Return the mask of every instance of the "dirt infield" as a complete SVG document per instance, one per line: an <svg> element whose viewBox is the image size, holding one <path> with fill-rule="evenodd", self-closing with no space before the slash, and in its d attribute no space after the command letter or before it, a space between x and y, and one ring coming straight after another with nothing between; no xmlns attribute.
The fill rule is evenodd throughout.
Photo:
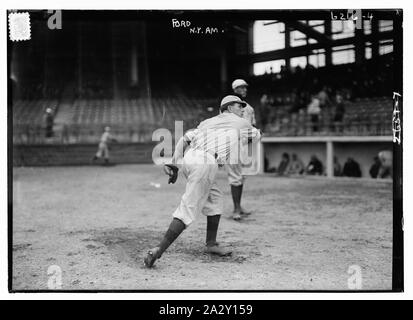
<svg viewBox="0 0 413 320"><path fill-rule="evenodd" d="M362 273L362 289L391 289L392 263L392 184L388 182L342 179L329 180L324 178L282 178L270 176L256 176L247 178L243 203L245 207L255 209L254 214L239 223L229 219L232 204L224 171L220 172L218 180L225 195L226 216L222 218L218 238L221 243L233 248L233 257L221 258L211 257L203 253L205 238L206 220L203 215L183 233L151 270L143 268L142 259L147 249L158 243L168 225L182 193L185 181L181 176L176 185L168 185L161 169L152 165L121 165L112 167L79 167L13 168L13 290L47 290L50 277L47 273L49 267L56 264L62 271L62 290L98 289L163 290L179 289L198 290L318 290L348 290L349 266L359 265Z"/></svg>

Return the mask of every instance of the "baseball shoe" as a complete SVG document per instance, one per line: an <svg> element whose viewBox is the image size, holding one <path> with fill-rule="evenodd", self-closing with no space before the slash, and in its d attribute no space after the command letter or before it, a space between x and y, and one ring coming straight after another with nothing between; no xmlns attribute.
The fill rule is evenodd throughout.
<svg viewBox="0 0 413 320"><path fill-rule="evenodd" d="M236 221L240 221L242 218L241 213L243 212L240 210L234 210L232 215L232 219Z"/></svg>
<svg viewBox="0 0 413 320"><path fill-rule="evenodd" d="M243 208L241 208L241 210L240 214L243 216L247 216L252 214L252 212L250 211L248 211Z"/></svg>
<svg viewBox="0 0 413 320"><path fill-rule="evenodd" d="M150 249L147 254L145 258L144 259L144 263L145 267L150 268L152 268L156 260L157 258L158 260L158 253L160 249L157 246L156 248Z"/></svg>
<svg viewBox="0 0 413 320"><path fill-rule="evenodd" d="M215 245L207 245L205 251L206 253L213 254L220 256L228 256L232 254L232 251L225 249L221 247L219 247L218 243L213 244Z"/></svg>

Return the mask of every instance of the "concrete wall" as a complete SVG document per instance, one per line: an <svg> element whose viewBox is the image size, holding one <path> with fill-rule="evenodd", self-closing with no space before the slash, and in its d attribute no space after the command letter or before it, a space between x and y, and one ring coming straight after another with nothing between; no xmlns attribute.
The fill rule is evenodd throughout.
<svg viewBox="0 0 413 320"><path fill-rule="evenodd" d="M60 145L48 145L14 145L12 157L14 166L39 166L62 165L87 165L91 163L91 159L97 150L97 144L82 144ZM153 163L152 157L152 153L155 143L126 143L124 144L112 144L110 147L110 161L116 163ZM101 160L96 163L100 163Z"/></svg>

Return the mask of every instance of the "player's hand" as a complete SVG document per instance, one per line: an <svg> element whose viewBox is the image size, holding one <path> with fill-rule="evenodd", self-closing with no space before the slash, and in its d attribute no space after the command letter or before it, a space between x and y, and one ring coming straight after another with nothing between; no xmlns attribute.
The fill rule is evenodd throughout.
<svg viewBox="0 0 413 320"><path fill-rule="evenodd" d="M168 184L174 184L176 181L178 177L178 171L179 171L178 167L172 164L165 164L164 167L164 171L169 177Z"/></svg>

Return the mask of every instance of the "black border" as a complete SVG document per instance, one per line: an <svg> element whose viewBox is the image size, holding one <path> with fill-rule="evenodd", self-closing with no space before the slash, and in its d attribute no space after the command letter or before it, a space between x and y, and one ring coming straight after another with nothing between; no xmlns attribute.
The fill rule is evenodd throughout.
<svg viewBox="0 0 413 320"><path fill-rule="evenodd" d="M393 164L394 168L393 189L393 251L392 290L386 290L16 290L12 290L13 268L13 159L13 125L11 112L12 108L12 88L10 84L10 61L11 43L7 34L7 78L8 84L7 95L7 122L8 128L7 165L8 177L7 181L8 197L8 287L9 293L161 293L232 292L251 293L258 292L291 293L301 292L310 293L376 293L403 292L404 288L403 222L402 199L402 166L403 144L403 130L401 133L401 145L393 143ZM224 20L243 19L248 20L275 19L279 16L285 19L302 20L309 18L316 20L331 19L331 10L335 13L340 12L346 13L348 9L315 9L295 10L291 9L283 10L270 9L266 10L131 10L62 10L66 19L105 20L112 19L114 15L120 20L137 19L165 20L172 17L185 19L186 18L205 20L213 20L217 19ZM373 13L375 18L393 20L395 33L394 40L394 80L395 86L393 91L403 95L403 31L402 27L403 9L361 9ZM44 20L44 10L24 10L17 11L29 11L33 20ZM401 102L400 107L401 128L403 129L403 105ZM10 11L6 11L6 30L8 34L8 15ZM94 13L93 17L87 15L92 11Z"/></svg>
<svg viewBox="0 0 413 320"><path fill-rule="evenodd" d="M8 238L8 288L9 292L13 292L12 288L13 252L13 183L13 143L12 139L13 135L12 108L12 87L10 84L10 63L11 58L10 54L11 50L11 42L9 39L9 35L7 34L7 124L8 128L7 141L7 169L8 177L7 181L8 199L8 206L7 204L8 212L7 222L8 228L7 232ZM8 24L8 10L6 13L6 29L9 33Z"/></svg>
<svg viewBox="0 0 413 320"><path fill-rule="evenodd" d="M393 290L403 291L404 287L404 267L403 269L404 260L403 249L404 251L403 237L403 222L402 193L403 187L402 183L403 179L402 173L403 161L403 130L400 133L401 143L393 142L393 247L393 259L392 282ZM394 21L394 64L395 68L394 73L394 91L402 95L403 95L403 30L402 26L403 20L402 14L396 14ZM403 97L400 97L400 126L403 129Z"/></svg>

